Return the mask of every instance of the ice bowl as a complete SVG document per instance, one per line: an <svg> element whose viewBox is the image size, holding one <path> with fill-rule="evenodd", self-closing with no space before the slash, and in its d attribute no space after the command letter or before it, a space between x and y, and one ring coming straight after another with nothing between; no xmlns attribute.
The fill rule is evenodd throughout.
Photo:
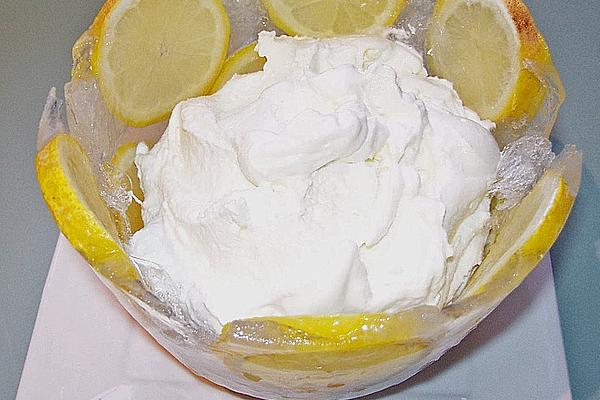
<svg viewBox="0 0 600 400"><path fill-rule="evenodd" d="M163 280L160 266L132 257L129 261L138 273L134 278L122 278L95 268L98 276L130 314L167 350L193 373L234 391L266 399L349 399L375 392L404 381L436 360L449 349L457 344L515 289L539 262L557 237L567 218L578 190L582 156L574 147L568 146L555 158L547 140L564 97L564 92L556 69L531 60L525 64L545 89L544 102L535 116L522 121L502 121L496 130L511 133L515 140L506 146L492 195L505 202L505 206L496 206L493 211L494 224L485 251L486 257L471 278L463 294L446 307L420 306L393 314L378 313L372 314L251 318L227 323L220 332L190 317L173 292L153 290L146 277ZM97 37L92 26L74 45L72 80L65 85L65 103L51 90L39 125L38 150L56 134L71 134L83 147L96 174L95 184L112 215L124 250L131 233L125 210L131 201L127 184L112 179L110 160L119 145L131 141L154 142L164 130L165 122L144 128L128 127L108 112L89 64L90 55ZM540 244L517 249L493 247L499 237L511 235L510 227L505 222L516 207L508 208L534 194L530 189L541 179L563 181L568 189L560 219L553 228L540 232L545 236ZM230 53L252 41L260 30L276 30L257 0L231 0L224 2L232 22ZM424 38L434 0L409 0L395 24L404 34L399 38L425 54Z"/></svg>

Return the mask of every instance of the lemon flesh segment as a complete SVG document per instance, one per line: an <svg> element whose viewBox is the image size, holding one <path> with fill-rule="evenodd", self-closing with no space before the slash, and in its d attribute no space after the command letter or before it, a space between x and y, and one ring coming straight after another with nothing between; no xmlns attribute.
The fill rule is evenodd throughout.
<svg viewBox="0 0 600 400"><path fill-rule="evenodd" d="M124 241L128 239L130 235L138 231L144 226L141 213L141 206L138 202L144 201L144 195L142 191L138 175L138 169L134 162L137 144L136 142L130 142L122 145L117 149L112 159L113 171L113 177L118 185L133 193L133 198L126 211L124 216L119 213L115 213L114 218L120 238ZM126 222L123 218L127 218Z"/></svg>
<svg viewBox="0 0 600 400"><path fill-rule="evenodd" d="M574 196L569 189L565 180L559 173L550 169L538 182L527 196L516 206L508 211L496 236L494 242L490 244L489 251L484 260L472 276L461 298L485 294L492 298L502 298L520 284L523 280L538 264L557 238L568 217L574 201Z"/></svg>
<svg viewBox="0 0 600 400"><path fill-rule="evenodd" d="M238 50L230 57L224 63L220 73L213 85L210 91L211 94L215 93L221 88L235 75L241 75L261 71L266 61L266 58L259 56L255 49L257 42L253 42L248 45Z"/></svg>
<svg viewBox="0 0 600 400"><path fill-rule="evenodd" d="M481 118L497 121L508 118L517 119L525 116L531 119L539 109L545 98L545 89L540 81L525 65L525 59L547 65L551 63L548 49L525 5L518 0L445 0L437 2L427 36L427 62L433 74L450 80L466 105L476 111Z"/></svg>
<svg viewBox="0 0 600 400"><path fill-rule="evenodd" d="M92 58L92 68L97 74L102 94L111 112L130 126L146 126L166 118L179 101L204 94L209 90L220 69L227 51L229 36L229 21L223 5L217 0L182 0L178 1L156 0L121 0L116 2L103 18L97 48Z"/></svg>
<svg viewBox="0 0 600 400"><path fill-rule="evenodd" d="M79 144L71 135L59 134L52 139L38 152L35 162L37 175L42 195L60 230L75 248L97 272L112 281L120 287L127 287L129 283L138 279L138 275L130 260L116 239L118 237L116 228L110 212L99 194L96 178L88 158Z"/></svg>
<svg viewBox="0 0 600 400"><path fill-rule="evenodd" d="M353 34L370 33L376 29L391 26L394 22L406 4L406 0L262 0L273 23L288 34L301 36L328 37Z"/></svg>

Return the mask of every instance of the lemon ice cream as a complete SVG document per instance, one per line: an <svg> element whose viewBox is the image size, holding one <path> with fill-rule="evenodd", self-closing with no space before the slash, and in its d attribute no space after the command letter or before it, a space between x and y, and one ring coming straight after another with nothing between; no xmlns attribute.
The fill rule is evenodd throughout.
<svg viewBox="0 0 600 400"><path fill-rule="evenodd" d="M420 54L386 34L325 39L277 37L272 33L260 33L257 49L267 60L263 71L234 77L215 95L186 100L175 107L164 135L151 150L140 144L136 158L145 198L142 209L144 227L132 237L128 249L133 256L158 264L178 292L178 297L192 316L218 327L231 320L256 316L396 311L420 304L445 305L462 290L474 266L480 262L490 226L488 187L493 180L500 153L490 130L494 126L464 106L449 81L427 76ZM154 289L165 282L146 278Z"/></svg>

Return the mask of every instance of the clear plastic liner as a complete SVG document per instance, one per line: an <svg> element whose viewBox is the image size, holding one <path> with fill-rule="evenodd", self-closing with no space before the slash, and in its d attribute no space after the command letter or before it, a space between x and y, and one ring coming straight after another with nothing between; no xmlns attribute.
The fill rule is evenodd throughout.
<svg viewBox="0 0 600 400"><path fill-rule="evenodd" d="M188 305L180 303L179 289L158 265L146 260L130 259L142 279L119 286L106 277L98 275L128 312L167 350L194 373L235 391L269 399L350 399L371 393L404 381L438 358L447 350L458 343L514 289L541 258L558 234L548 238L547 248L535 250L529 257L510 259L515 272L490 283L488 290L477 294L468 290L444 308L422 306L392 314L365 314L353 316L299 316L291 324L276 318L259 318L230 322L218 333L211 327L209 314L201 309L190 315ZM107 205L120 218L127 218L125 211L132 197L111 171L111 160L118 145L127 140L154 142L164 127L164 122L144 129L128 127L111 115L104 103L88 61L95 41L92 31L87 31L74 46L73 78L65 87L68 130L83 146L99 177L100 190ZM537 115L532 120L512 121L497 128L509 129L515 140L504 149L498 171L498 178L489 191L496 199L496 212L503 212L519 203L543 174L554 173L566 181L573 197L578 191L582 156L573 146L567 146L561 155L555 158L547 139L564 95L556 70L531 63L527 65L543 83L547 91L546 99ZM259 31L273 28L259 0L225 0L224 4L230 16L232 29L230 53L254 40ZM425 53L424 40L434 1L410 0L394 25L404 33L398 38ZM67 131L61 111L62 102L51 89L39 126L38 149L55 134ZM314 318L321 318L321 325L346 326L345 330L336 337L323 336L307 328ZM503 229L501 220L494 228L491 237ZM124 248L129 237L122 238Z"/></svg>

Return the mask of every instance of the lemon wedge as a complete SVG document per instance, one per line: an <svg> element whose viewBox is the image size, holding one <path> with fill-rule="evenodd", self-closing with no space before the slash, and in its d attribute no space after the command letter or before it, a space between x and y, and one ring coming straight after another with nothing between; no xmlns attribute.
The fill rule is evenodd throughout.
<svg viewBox="0 0 600 400"><path fill-rule="evenodd" d="M112 159L113 171L113 177L119 186L133 193L133 198L125 213L126 221L124 221L124 217L118 213L115 213L114 217L121 240L126 240L132 234L143 228L143 222L141 214L141 205L137 202L145 200L139 181L137 168L134 162L137 144L136 142L130 142L122 145L117 149Z"/></svg>
<svg viewBox="0 0 600 400"><path fill-rule="evenodd" d="M493 243L489 243L489 251L482 263L471 277L464 292L461 297L465 298L474 295L479 295L491 289L492 293L486 294L495 298L502 298L497 291L508 293L517 286L538 264L557 238L568 217L575 198L563 177L556 171L551 169L538 181L534 187L518 205L508 211L504 218Z"/></svg>
<svg viewBox="0 0 600 400"><path fill-rule="evenodd" d="M428 51L427 61L433 74L450 80L466 105L476 111L481 118L497 121L508 119L517 120L523 117L532 118L538 110L546 97L546 90L540 80L526 65L526 60L534 62L541 66L552 66L549 50L526 6L519 0L440 0L436 4L426 40Z"/></svg>
<svg viewBox="0 0 600 400"><path fill-rule="evenodd" d="M67 238L73 246L88 262L99 273L121 287L127 287L130 282L138 279L138 275L130 260L118 242L118 234L110 212L100 195L95 175L88 158L83 149L71 135L59 134L54 137L38 152L35 162L37 176L43 197L60 230Z"/></svg>
<svg viewBox="0 0 600 400"><path fill-rule="evenodd" d="M92 69L97 75L102 95L112 113L130 126L146 126L166 118L177 103L187 98L204 94L209 90L218 74L227 51L229 36L229 20L222 3L217 0L117 0L104 7L92 26L92 30L99 31L99 37L91 62Z"/></svg>
<svg viewBox="0 0 600 400"><path fill-rule="evenodd" d="M406 0L262 0L273 23L288 34L302 36L327 37L363 33L369 33L375 29L391 26L398 16L406 3Z"/></svg>
<svg viewBox="0 0 600 400"><path fill-rule="evenodd" d="M259 56L255 50L256 44L256 41L238 50L230 57L226 60L220 73L210 91L211 94L216 92L228 81L235 75L245 74L260 71L263 67L267 58Z"/></svg>

